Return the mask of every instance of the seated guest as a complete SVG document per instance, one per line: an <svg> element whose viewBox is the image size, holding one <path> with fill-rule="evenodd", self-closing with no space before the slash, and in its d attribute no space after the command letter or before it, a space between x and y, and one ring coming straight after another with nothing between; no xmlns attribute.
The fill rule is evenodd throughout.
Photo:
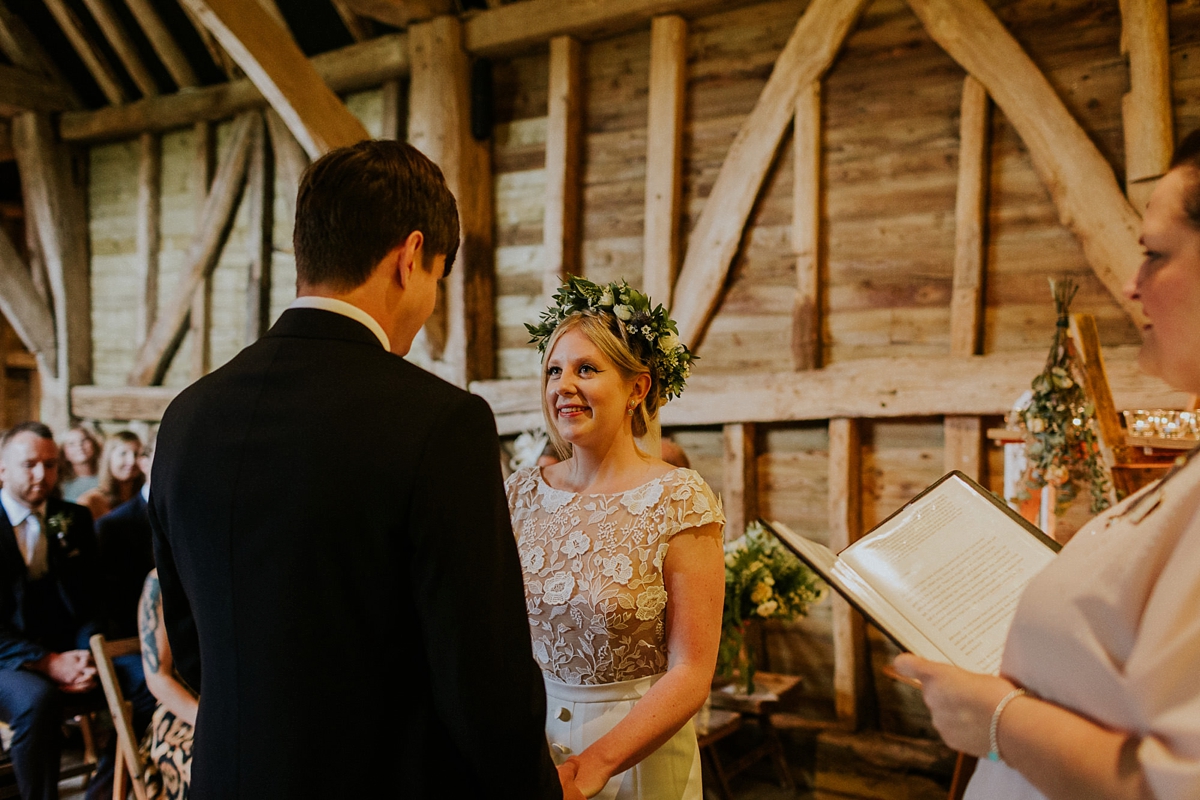
<svg viewBox="0 0 1200 800"><path fill-rule="evenodd" d="M150 484L148 478L135 495L96 521L96 536L98 545L102 585L101 604L106 635L114 639L138 635L138 603L147 574L154 568L152 537L147 507ZM149 476L152 460L151 450L148 446L138 455L137 466L142 475Z"/></svg>
<svg viewBox="0 0 1200 800"><path fill-rule="evenodd" d="M59 475L62 498L70 502L76 502L79 496L97 486L101 446L95 435L83 424L75 424L64 435L60 449Z"/></svg>
<svg viewBox="0 0 1200 800"><path fill-rule="evenodd" d="M181 680L175 670L163 618L162 603L157 571L153 569L147 577L138 610L138 624L141 641L142 660L147 686L159 702L140 750L148 799L165 798L169 800L183 800L189 796L193 731L198 709L198 698Z"/></svg>
<svg viewBox="0 0 1200 800"><path fill-rule="evenodd" d="M93 519L98 519L135 496L144 482L144 475L137 465L143 444L135 433L125 430L110 436L106 441L101 459L97 486L78 497L79 504L86 506L92 514Z"/></svg>
<svg viewBox="0 0 1200 800"><path fill-rule="evenodd" d="M1066 798L1147 798L1182 800L1200 797L1200 626L1200 459L1193 448L1160 480L1113 507L1082 528L1024 590L1006 640L999 676L983 675L903 654L896 659L896 670L919 681L934 724L950 747L982 758L966 792L966 800L1034 800ZM1181 142L1168 171L1154 189L1142 220L1143 261L1125 288L1125 295L1144 311L1139 368L1186 393L1200 394L1200 131L1196 131Z"/></svg>

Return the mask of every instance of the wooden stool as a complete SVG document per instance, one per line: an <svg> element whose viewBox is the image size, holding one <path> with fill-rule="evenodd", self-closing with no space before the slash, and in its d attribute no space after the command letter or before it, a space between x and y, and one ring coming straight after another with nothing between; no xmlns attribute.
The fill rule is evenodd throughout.
<svg viewBox="0 0 1200 800"><path fill-rule="evenodd" d="M706 725L701 726L698 721L696 729L702 762L702 769L707 768L710 774L714 776L721 796L725 800L734 800L728 784L729 775L726 770L716 747L716 743L741 728L742 718L738 712L716 709L709 713Z"/></svg>
<svg viewBox="0 0 1200 800"><path fill-rule="evenodd" d="M756 692L749 695L737 693L737 687L731 685L715 690L710 694L713 708L737 712L743 716L755 719L763 735L763 742L740 758L724 772L730 777L736 775L763 758L770 756L782 788L793 792L795 787L781 741L770 719L771 714L779 708L780 704L798 691L801 683L801 677L759 671L755 676Z"/></svg>

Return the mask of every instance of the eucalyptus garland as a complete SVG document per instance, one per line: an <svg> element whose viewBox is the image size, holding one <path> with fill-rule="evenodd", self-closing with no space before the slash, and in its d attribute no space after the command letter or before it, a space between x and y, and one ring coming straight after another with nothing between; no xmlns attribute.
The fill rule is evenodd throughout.
<svg viewBox="0 0 1200 800"><path fill-rule="evenodd" d="M1050 281L1057 317L1055 332L1045 368L1032 382L1032 400L1020 415L1026 434L1026 467L1023 497L1027 498L1030 492L1051 484L1057 488L1055 514L1062 515L1085 485L1091 492L1091 513L1101 512L1110 505L1110 482L1108 472L1100 456L1094 405L1087 395L1082 382L1080 365L1069 339L1069 307L1078 289L1073 280Z"/></svg>
<svg viewBox="0 0 1200 800"><path fill-rule="evenodd" d="M546 347L555 329L573 313L611 314L616 319L630 345L655 373L661 390L661 399L664 403L681 394L689 376L691 363L697 359L679 339L676 323L670 319L662 305L652 307L650 297L629 286L625 281L613 282L602 286L577 276L570 276L554 296L552 305L542 313L540 325L525 325L531 337L530 344L536 344L539 352L544 356Z"/></svg>

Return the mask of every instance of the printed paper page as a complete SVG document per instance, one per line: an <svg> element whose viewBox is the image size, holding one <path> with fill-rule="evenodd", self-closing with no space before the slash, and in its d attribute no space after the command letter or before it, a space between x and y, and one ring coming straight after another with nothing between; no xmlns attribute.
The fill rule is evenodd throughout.
<svg viewBox="0 0 1200 800"><path fill-rule="evenodd" d="M960 479L952 477L841 554L841 558L870 584L956 665L978 672L998 674L1004 644L1019 599L1030 579L1053 559L1054 552Z"/></svg>

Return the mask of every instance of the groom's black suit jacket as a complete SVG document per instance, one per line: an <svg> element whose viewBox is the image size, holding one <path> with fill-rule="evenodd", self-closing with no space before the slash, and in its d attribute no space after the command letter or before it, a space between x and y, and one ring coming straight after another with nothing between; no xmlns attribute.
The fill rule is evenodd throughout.
<svg viewBox="0 0 1200 800"><path fill-rule="evenodd" d="M293 308L264 337L180 394L163 417L153 469L151 516L168 633L177 669L201 696L195 739L192 796L206 798L368 797L384 784L390 796L410 798L500 796L524 799L561 796L544 735L545 698L540 671L533 661L519 563L502 485L494 418L485 402L386 352L366 326L330 311Z"/></svg>

